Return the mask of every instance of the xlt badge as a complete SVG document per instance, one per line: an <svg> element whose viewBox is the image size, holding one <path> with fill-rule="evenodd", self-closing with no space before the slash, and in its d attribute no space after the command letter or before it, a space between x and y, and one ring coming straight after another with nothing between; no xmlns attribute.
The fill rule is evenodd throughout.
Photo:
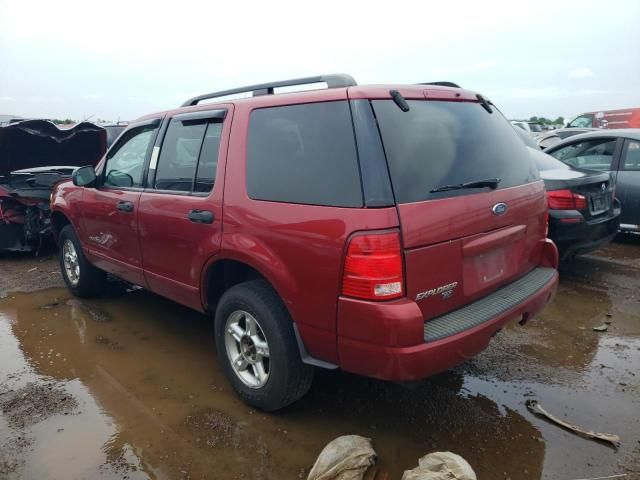
<svg viewBox="0 0 640 480"><path fill-rule="evenodd" d="M432 296L437 295L442 295L443 299L449 298L453 293L458 284L457 281L442 286L419 293L416 297L416 302Z"/></svg>

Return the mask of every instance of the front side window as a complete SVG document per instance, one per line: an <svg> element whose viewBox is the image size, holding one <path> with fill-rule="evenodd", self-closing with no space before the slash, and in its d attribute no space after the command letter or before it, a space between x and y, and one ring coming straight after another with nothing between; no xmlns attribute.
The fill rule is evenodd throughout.
<svg viewBox="0 0 640 480"><path fill-rule="evenodd" d="M589 128L593 127L593 115L583 115L574 119L568 126L569 127L584 128Z"/></svg>
<svg viewBox="0 0 640 480"><path fill-rule="evenodd" d="M142 186L144 167L144 163L152 142L156 128L155 126L149 126L131 130L132 131L126 133L114 147L110 151L106 161L104 185L108 186L126 188Z"/></svg>
<svg viewBox="0 0 640 480"><path fill-rule="evenodd" d="M211 191L213 187L218 160L218 152L222 127L222 123L203 120L187 120L173 119L169 125L160 152L154 186L155 189L192 193L190 192L206 193Z"/></svg>
<svg viewBox="0 0 640 480"><path fill-rule="evenodd" d="M627 143L624 156L623 170L640 170L640 141L630 140Z"/></svg>
<svg viewBox="0 0 640 480"><path fill-rule="evenodd" d="M578 142L559 149L551 153L553 157L573 167L578 168L606 171L610 170L616 143L616 139L595 139L593 140Z"/></svg>
<svg viewBox="0 0 640 480"><path fill-rule="evenodd" d="M327 102L257 109L252 112L250 121L247 154L247 191L251 199L302 204L347 207L362 207L363 199L353 128L349 106L346 101Z"/></svg>

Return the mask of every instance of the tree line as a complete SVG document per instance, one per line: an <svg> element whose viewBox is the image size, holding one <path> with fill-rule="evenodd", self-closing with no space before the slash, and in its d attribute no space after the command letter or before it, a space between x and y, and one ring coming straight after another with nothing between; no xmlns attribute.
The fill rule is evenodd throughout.
<svg viewBox="0 0 640 480"><path fill-rule="evenodd" d="M560 116L553 120L543 117L532 116L529 120L531 122L537 123L543 125L564 125L565 121L564 117Z"/></svg>

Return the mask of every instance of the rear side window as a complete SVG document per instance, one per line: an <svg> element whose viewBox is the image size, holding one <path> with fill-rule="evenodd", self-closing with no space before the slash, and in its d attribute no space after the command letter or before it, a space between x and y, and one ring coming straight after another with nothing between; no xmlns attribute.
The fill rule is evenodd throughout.
<svg viewBox="0 0 640 480"><path fill-rule="evenodd" d="M490 114L478 103L464 102L409 100L410 111L404 112L391 100L372 101L379 124L397 203L407 203L487 191L487 187L481 188L431 192L440 187L495 178L501 179L498 188L506 188L524 184L537 180L540 175L524 144L507 120L497 110Z"/></svg>
<svg viewBox="0 0 640 480"><path fill-rule="evenodd" d="M201 150L194 187L194 192L210 192L215 182L215 177L218 161L218 154L222 129L222 123L208 123Z"/></svg>
<svg viewBox="0 0 640 480"><path fill-rule="evenodd" d="M171 121L167 131L159 157L157 174L155 180L155 188L162 190L191 191L193 180L197 165L200 148L206 127L206 123L191 124L179 121Z"/></svg>
<svg viewBox="0 0 640 480"><path fill-rule="evenodd" d="M250 121L247 157L247 192L252 199L291 203L347 207L362 207L363 201L357 156L349 105L344 101L339 101L257 109L252 112Z"/></svg>
<svg viewBox="0 0 640 480"><path fill-rule="evenodd" d="M206 193L212 190L215 180L215 175L218 159L218 152L222 127L222 122L213 122L173 119L169 125L160 152L154 186L155 189L185 192L192 192Z"/></svg>

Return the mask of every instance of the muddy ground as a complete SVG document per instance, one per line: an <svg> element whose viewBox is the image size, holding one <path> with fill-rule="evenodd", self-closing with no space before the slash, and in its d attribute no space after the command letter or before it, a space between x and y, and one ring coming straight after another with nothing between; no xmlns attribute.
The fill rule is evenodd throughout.
<svg viewBox="0 0 640 480"><path fill-rule="evenodd" d="M303 479L325 444L338 435L354 433L370 437L378 454L378 478L399 479L403 470L415 466L419 457L434 450L449 450L466 457L482 480L577 479L626 474L626 480L640 480L640 239L630 237L563 267L558 295L540 316L523 327L512 325L496 337L487 351L455 370L411 385L385 383L338 372L318 371L310 394L290 408L269 415L248 408L233 394L216 361L209 318L141 290L127 292L117 288L100 299L82 302L72 298L62 284L55 257L3 256L0 260L0 319L0 478L41 479L163 479L186 478L229 479ZM528 399L536 399L552 414L589 429L618 434L622 440L619 448L577 436L531 414L524 405ZM595 332L592 327L607 325L607 332Z"/></svg>

